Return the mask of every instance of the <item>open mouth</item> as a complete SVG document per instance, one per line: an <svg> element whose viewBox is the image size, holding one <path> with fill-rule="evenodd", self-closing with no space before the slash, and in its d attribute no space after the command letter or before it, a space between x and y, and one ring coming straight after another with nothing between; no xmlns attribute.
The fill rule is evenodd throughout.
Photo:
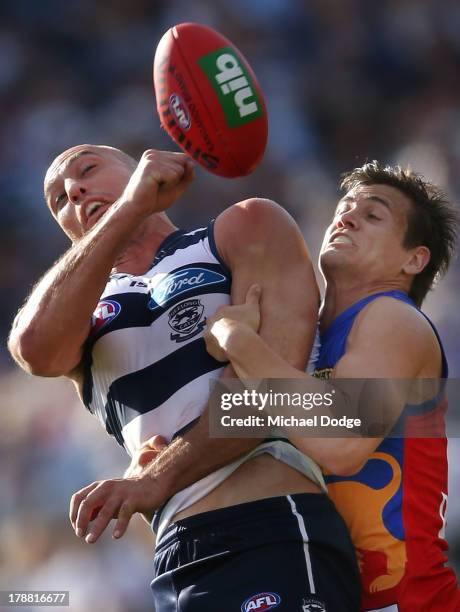
<svg viewBox="0 0 460 612"><path fill-rule="evenodd" d="M347 235L343 234L338 234L334 236L333 236L331 240L330 239L329 244L338 244L353 245L352 241Z"/></svg>
<svg viewBox="0 0 460 612"><path fill-rule="evenodd" d="M86 221L88 225L92 226L98 219L102 217L110 206L110 204L106 202L99 201L95 201L90 203L86 209Z"/></svg>
<svg viewBox="0 0 460 612"><path fill-rule="evenodd" d="M106 205L106 203L104 202L96 201L91 203L90 203L86 211L86 214L88 219L102 206Z"/></svg>

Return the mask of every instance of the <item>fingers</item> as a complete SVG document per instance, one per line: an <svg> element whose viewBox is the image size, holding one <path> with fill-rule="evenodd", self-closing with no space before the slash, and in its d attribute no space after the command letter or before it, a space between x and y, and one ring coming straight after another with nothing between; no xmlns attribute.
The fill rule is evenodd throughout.
<svg viewBox="0 0 460 612"><path fill-rule="evenodd" d="M106 526L113 516L113 512L116 508L115 500L110 495L108 488L108 481L104 482L98 482L95 487L84 495L80 491L79 503L76 515L74 527L75 532L78 537L86 537L89 524L93 519L99 529ZM91 537L88 541L91 542L96 540ZM99 534L103 531L95 530ZM108 517L110 511L112 514Z"/></svg>
<svg viewBox="0 0 460 612"><path fill-rule="evenodd" d="M150 438L141 445L139 449L135 452L129 465L124 474L124 478L127 478L139 475L146 466L156 459L158 455L168 444L166 439L159 435L157 435Z"/></svg>
<svg viewBox="0 0 460 612"><path fill-rule="evenodd" d="M95 482L75 493L72 497L70 503L69 514L69 518L73 528L76 532L76 522L79 509L80 505L89 493L98 486L99 482Z"/></svg>
<svg viewBox="0 0 460 612"><path fill-rule="evenodd" d="M220 306L214 315L207 317L205 330L203 336L207 352L216 360L222 362L229 362L225 352L219 344L213 332L216 322L220 320L221 316L223 316L225 311Z"/></svg>
<svg viewBox="0 0 460 612"><path fill-rule="evenodd" d="M78 537L85 537L86 543L92 543L96 541L103 532L112 519L117 517L118 513L123 501L120 486L121 481L105 481L93 483L72 496L71 505L71 522ZM91 529L88 529L91 522Z"/></svg>
<svg viewBox="0 0 460 612"><path fill-rule="evenodd" d="M248 305L259 305L261 296L261 287L256 284L252 284L247 291L245 303Z"/></svg>
<svg viewBox="0 0 460 612"><path fill-rule="evenodd" d="M113 531L113 537L117 539L122 537L126 531L129 524L131 518L135 510L126 500L119 509L118 514L118 518Z"/></svg>
<svg viewBox="0 0 460 612"><path fill-rule="evenodd" d="M183 180L187 185L193 181L195 177L195 165L193 161L189 158L187 158L185 164L185 169L183 177Z"/></svg>
<svg viewBox="0 0 460 612"><path fill-rule="evenodd" d="M167 439L160 435L155 435L148 440L147 443L150 448L159 451L163 450L168 444Z"/></svg>
<svg viewBox="0 0 460 612"><path fill-rule="evenodd" d="M104 531L112 519L116 517L119 511L121 502L117 497L112 497L105 501L104 506L97 508L97 515L92 522L85 539L86 543L94 543ZM81 525L84 525L83 521Z"/></svg>
<svg viewBox="0 0 460 612"><path fill-rule="evenodd" d="M152 437L143 443L139 450L133 459L135 463L135 467L144 467L154 460L161 451L166 448L168 444L165 438L159 435L157 435Z"/></svg>
<svg viewBox="0 0 460 612"><path fill-rule="evenodd" d="M145 448L147 449L142 450L139 455L137 459L137 466L143 468L154 460L158 455L160 451L155 449L149 448Z"/></svg>
<svg viewBox="0 0 460 612"><path fill-rule="evenodd" d="M148 150L144 152L139 165L143 165L146 169L150 178L158 184L162 188L170 188L183 182L187 184L193 180L194 176L194 163L188 156L182 153L177 153L162 151Z"/></svg>
<svg viewBox="0 0 460 612"><path fill-rule="evenodd" d="M234 321L224 318L222 318L213 323L209 330L210 335L214 338L220 348L225 351L227 345L228 339L231 333Z"/></svg>
<svg viewBox="0 0 460 612"><path fill-rule="evenodd" d="M222 362L227 362L228 360L227 356L225 352L219 345L211 330L214 324L209 323L205 331L204 335L204 339L207 352L216 360Z"/></svg>
<svg viewBox="0 0 460 612"><path fill-rule="evenodd" d="M194 177L194 163L188 156L182 153L176 153L149 149L144 152L138 165L131 177L120 199L127 202L129 206L135 206L141 213L146 214L165 211L178 199L187 188Z"/></svg>
<svg viewBox="0 0 460 612"><path fill-rule="evenodd" d="M72 498L70 511L72 524L78 537L85 537L86 543L93 543L98 539L113 518L118 519L112 537L119 538L124 534L134 512L150 513L164 503L166 495L149 476L145 478L121 479L114 479L93 483L75 494Z"/></svg>

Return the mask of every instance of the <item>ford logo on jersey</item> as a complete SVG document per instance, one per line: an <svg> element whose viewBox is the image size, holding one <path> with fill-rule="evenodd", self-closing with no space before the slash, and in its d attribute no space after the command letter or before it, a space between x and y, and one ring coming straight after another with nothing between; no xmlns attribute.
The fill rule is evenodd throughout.
<svg viewBox="0 0 460 612"><path fill-rule="evenodd" d="M95 333L99 331L99 329L111 321L120 313L121 309L121 305L117 301L113 300L101 300L98 304L93 314L92 321L92 332Z"/></svg>
<svg viewBox="0 0 460 612"><path fill-rule="evenodd" d="M281 597L275 593L271 592L263 592L265 593L260 593L249 598L242 604L241 609L242 612L250 612L254 611L259 612L272 609L278 606L281 602Z"/></svg>
<svg viewBox="0 0 460 612"><path fill-rule="evenodd" d="M219 283L226 280L224 275L209 269L201 267L192 267L166 275L150 292L150 299L147 306L151 310L164 306L172 299L186 292L191 291L197 288L202 288L208 285Z"/></svg>

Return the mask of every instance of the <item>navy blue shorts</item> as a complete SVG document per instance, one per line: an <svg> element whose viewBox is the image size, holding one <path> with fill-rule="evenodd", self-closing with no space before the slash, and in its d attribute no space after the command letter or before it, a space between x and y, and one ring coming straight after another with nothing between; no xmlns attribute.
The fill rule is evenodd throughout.
<svg viewBox="0 0 460 612"><path fill-rule="evenodd" d="M154 558L154 578L151 584L153 592L156 612L260 612L275 609L279 612L358 612L360 600L360 581L354 550L345 524L328 497L323 494L304 493L266 499L203 513L176 522L169 526L157 547Z"/></svg>

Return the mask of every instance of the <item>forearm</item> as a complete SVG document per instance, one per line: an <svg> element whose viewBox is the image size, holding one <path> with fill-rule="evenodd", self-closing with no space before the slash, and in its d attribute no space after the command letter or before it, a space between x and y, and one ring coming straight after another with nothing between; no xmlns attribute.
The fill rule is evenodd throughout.
<svg viewBox="0 0 460 612"><path fill-rule="evenodd" d="M239 379L259 379L274 378L297 379L312 379L309 375L291 365L281 357L256 333L247 326L236 323L230 327L226 325L222 326L223 336L220 341ZM317 382L323 388L323 383Z"/></svg>
<svg viewBox="0 0 460 612"><path fill-rule="evenodd" d="M140 211L118 201L106 214L96 226L67 252L45 275L36 286L25 304L16 317L10 337L9 347L14 357L25 370L44 375L62 375L77 365L82 346L89 332L91 316L102 293L116 258L144 217Z"/></svg>
<svg viewBox="0 0 460 612"><path fill-rule="evenodd" d="M334 379L326 381L311 376L294 368L281 358L265 343L263 339L246 326L236 324L225 340L225 350L234 368L240 379L262 379L267 378L291 380L293 385L292 392L296 391L322 394L333 391L336 397L336 402L341 405L339 412L353 414L354 408L350 405L355 401L343 394L339 399L340 384L334 383ZM380 443L381 438L344 437L324 438L311 436L305 437L290 435L289 438L294 445L317 463L325 470L332 473L346 475L355 473ZM295 387L295 381L304 381L299 389ZM343 435L348 436L349 432L344 428ZM337 429L337 435L340 436L341 429ZM321 412L326 413L324 407Z"/></svg>
<svg viewBox="0 0 460 612"><path fill-rule="evenodd" d="M162 502L172 495L236 459L257 446L262 441L258 439L246 438L229 438L225 439L209 437L209 408L207 408L197 423L189 430L177 438L159 454L155 461L149 464L145 469L144 474L148 474L157 484L162 493ZM222 378L234 378L235 374L231 366L227 366L223 373Z"/></svg>

